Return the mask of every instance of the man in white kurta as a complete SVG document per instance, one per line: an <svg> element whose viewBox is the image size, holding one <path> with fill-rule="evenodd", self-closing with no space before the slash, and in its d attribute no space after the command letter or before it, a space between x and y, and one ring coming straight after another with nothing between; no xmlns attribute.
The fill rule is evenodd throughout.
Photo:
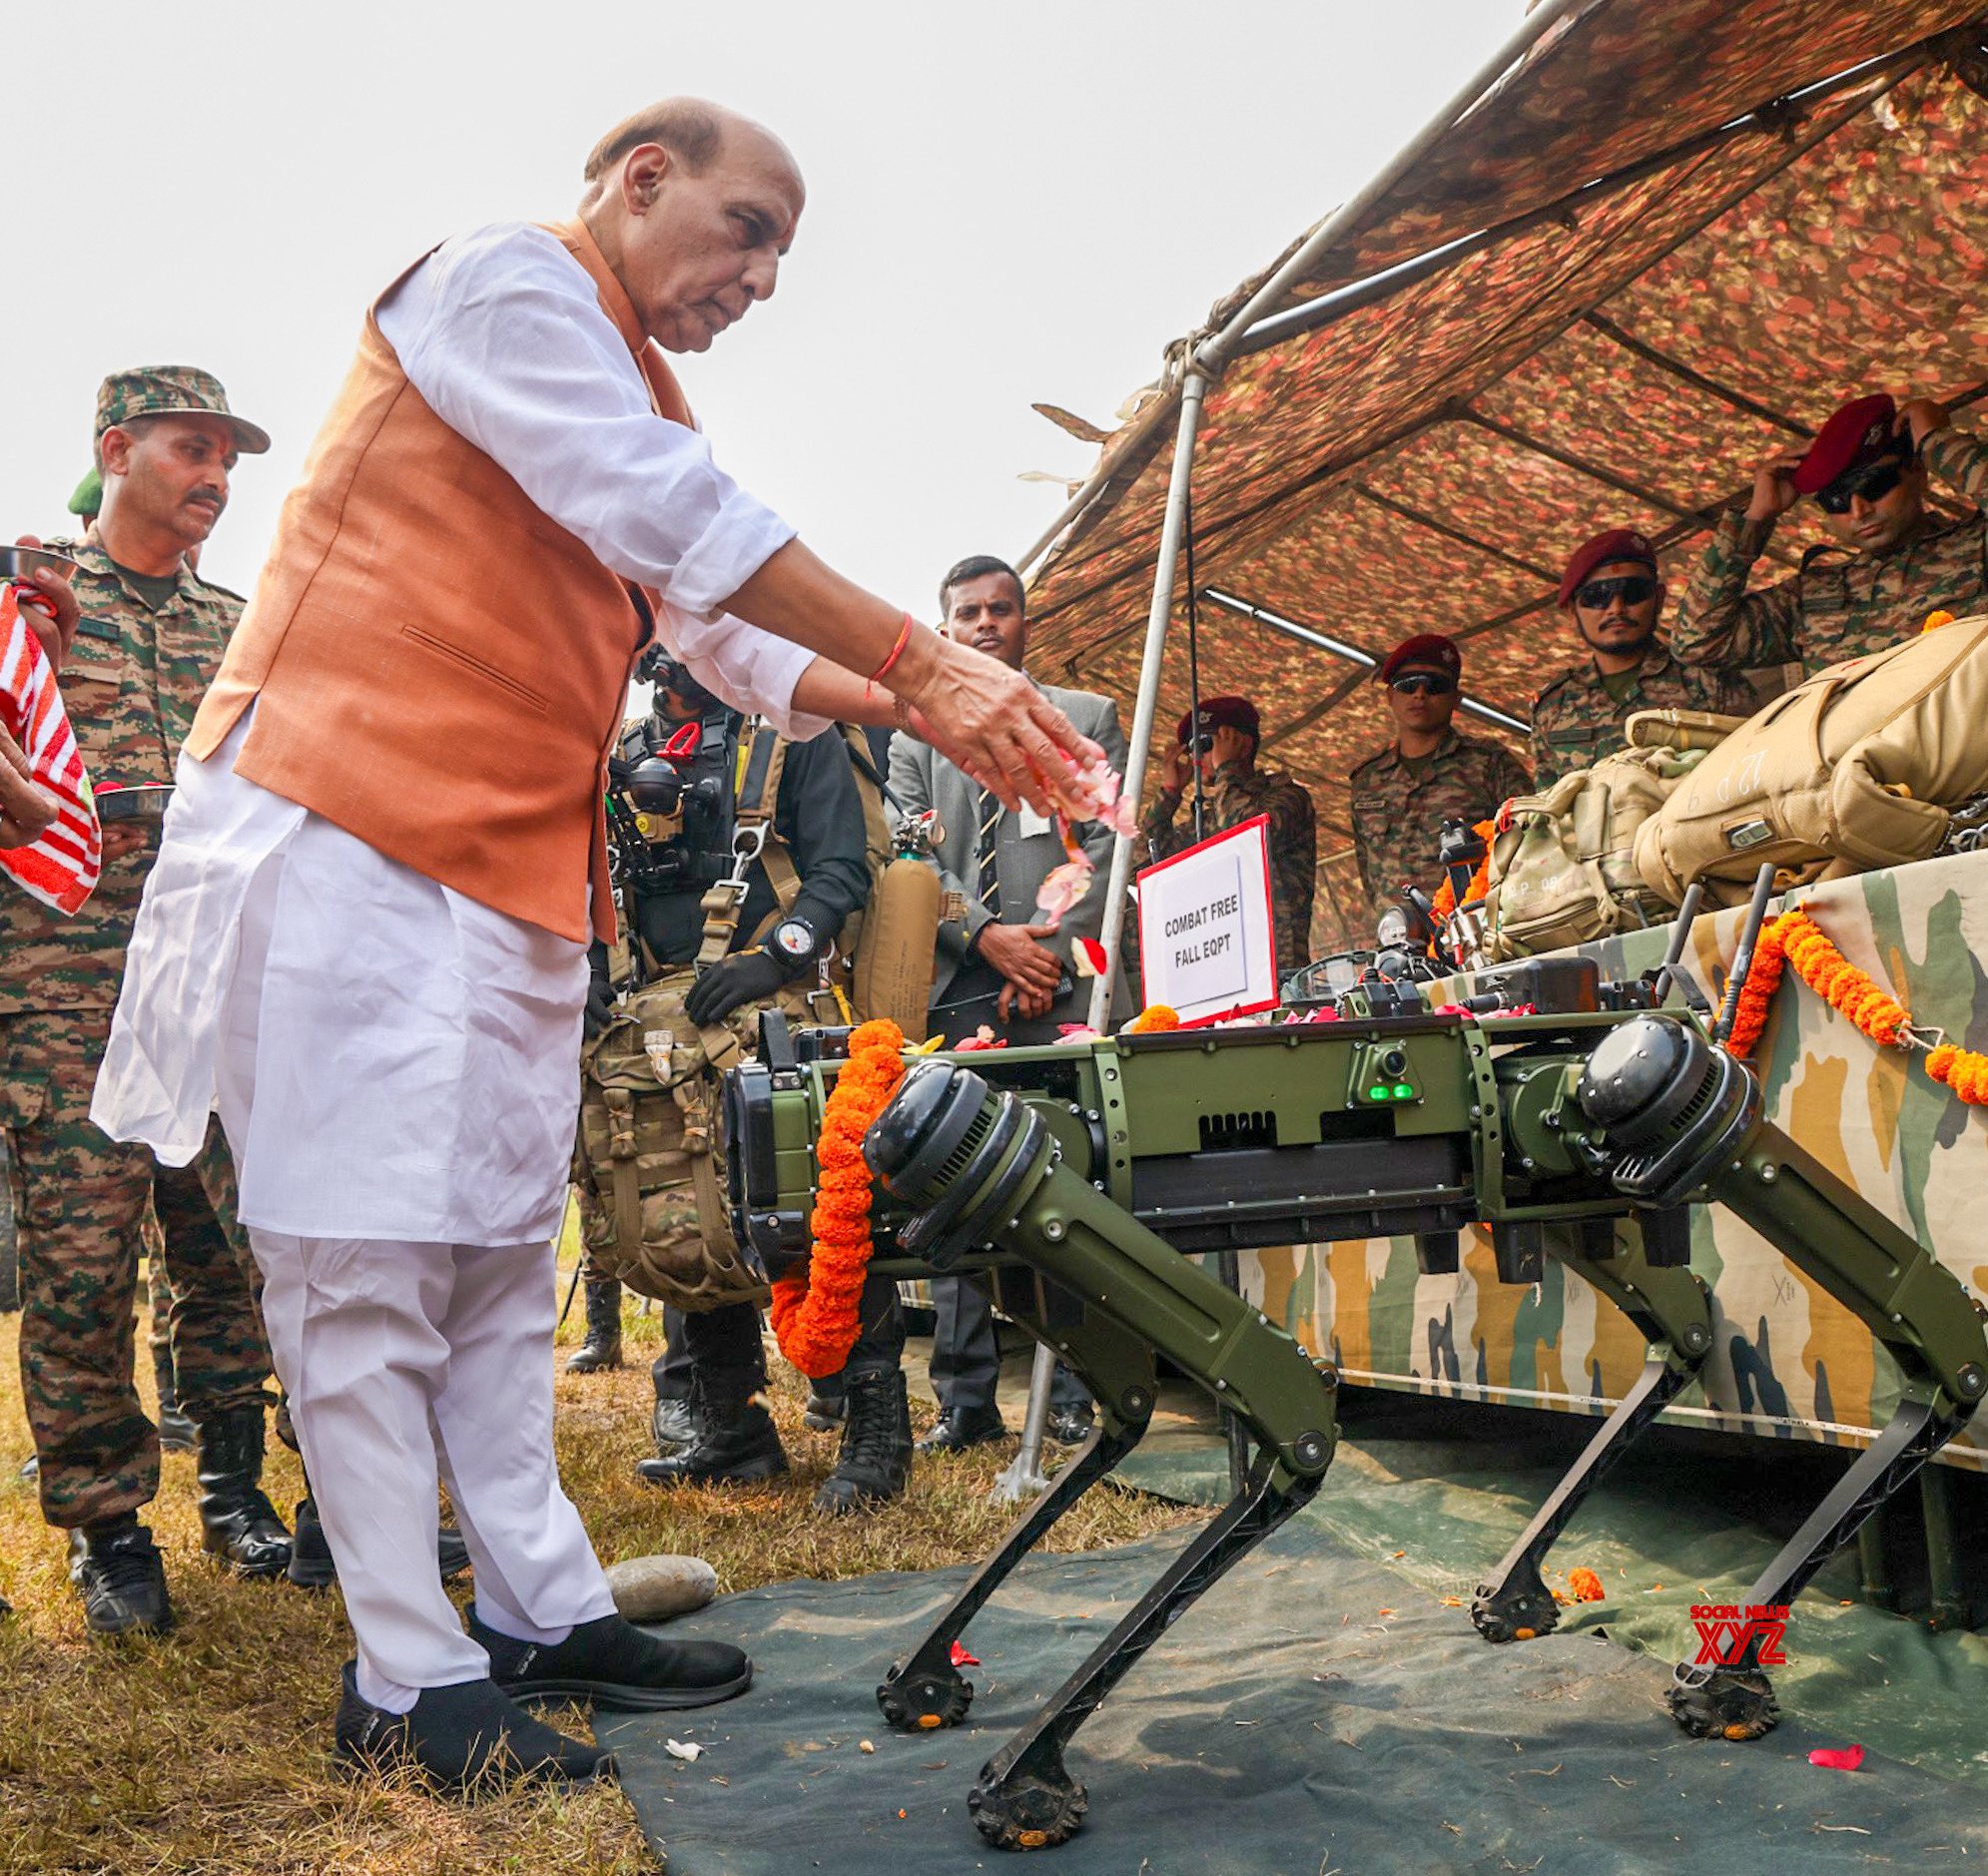
<svg viewBox="0 0 1988 1876"><path fill-rule="evenodd" d="M365 1761L410 1760L451 1784L489 1771L587 1778L605 1758L527 1719L505 1695L563 1694L636 1708L699 1704L744 1690L751 1666L736 1648L656 1642L621 1623L578 1516L559 1486L551 1445L552 1254L577 1106L586 944L459 894L235 771L255 706L205 763L187 759L140 921L92 1115L105 1130L183 1164L216 1106L241 1168L241 1213L266 1277L265 1316L358 1643L339 1711L338 1749ZM375 307L377 327L418 396L616 575L662 594L657 634L713 690L803 739L828 726L795 703L803 676L840 711L865 689L778 633L798 549L791 528L724 475L697 431L663 419L584 267L546 230L504 223L444 243ZM894 652L878 603L805 568L819 589L800 637L842 606L860 669L900 664L900 696L915 653L925 696L947 694L968 724L1026 717L976 665L952 663L906 620ZM695 350L771 287L748 272L784 250L801 203L797 175L787 228L754 229L740 289L675 311L624 230L629 292L651 336ZM664 106L593 183L640 209L689 170ZM466 1634L435 1572L437 1468L475 1563L476 1597ZM1080 738L1036 714L1033 740L1084 754ZM777 630L760 630L723 610L744 589ZM752 129L720 115L719 168ZM468 747L445 755L474 773L504 751ZM994 775L1027 772L991 732Z"/></svg>

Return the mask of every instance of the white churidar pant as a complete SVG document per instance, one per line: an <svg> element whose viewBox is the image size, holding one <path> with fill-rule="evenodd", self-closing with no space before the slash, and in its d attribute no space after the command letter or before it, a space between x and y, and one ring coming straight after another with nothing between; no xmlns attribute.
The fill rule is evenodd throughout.
<svg viewBox="0 0 1988 1876"><path fill-rule="evenodd" d="M492 1627L526 1640L557 1641L574 1625L613 1612L614 1603L579 1517L560 1486L552 1456L552 1337L556 1307L551 1248L542 1243L504 1247L304 1238L254 1229L252 1243L265 1278L264 1313L275 1365L288 1391L314 1494L334 1556L358 1649L358 1691L374 1705L404 1712L422 1688L479 1678L489 1671L486 1654L464 1631L436 1572L437 1462L474 1564L477 1611Z"/></svg>
<svg viewBox="0 0 1988 1876"><path fill-rule="evenodd" d="M357 1637L359 1692L387 1710L406 1710L422 1688L481 1677L488 1658L465 1633L436 1573L436 1480L447 1484L476 1570L478 1610L497 1629L548 1642L614 1606L579 1517L559 1486L552 1446L553 1248L575 1115L585 948L478 907L232 773L239 733L210 765L182 765L181 837L161 860L170 890L146 909L137 983L128 975L120 1061L97 1089L101 1120L129 1102L154 1136L190 1126L211 1093L241 1170L244 1220L265 1279L264 1318Z"/></svg>

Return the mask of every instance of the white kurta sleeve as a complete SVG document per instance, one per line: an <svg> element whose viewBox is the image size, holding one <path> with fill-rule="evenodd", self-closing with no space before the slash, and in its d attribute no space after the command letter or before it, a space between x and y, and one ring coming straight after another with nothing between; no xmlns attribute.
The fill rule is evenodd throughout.
<svg viewBox="0 0 1988 1876"><path fill-rule="evenodd" d="M379 326L416 390L445 422L508 471L540 510L578 536L613 572L664 594L658 634L707 686L739 707L767 715L785 735L812 737L828 723L793 711L793 687L816 654L718 610L796 531L719 469L702 434L655 415L639 368L601 307L592 281L552 234L526 224L500 224L452 239L406 277L378 310Z"/></svg>

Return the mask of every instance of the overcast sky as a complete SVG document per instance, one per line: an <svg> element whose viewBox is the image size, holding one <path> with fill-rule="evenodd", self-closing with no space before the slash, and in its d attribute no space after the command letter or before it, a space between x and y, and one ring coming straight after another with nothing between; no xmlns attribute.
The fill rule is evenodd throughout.
<svg viewBox="0 0 1988 1876"><path fill-rule="evenodd" d="M1163 345L1377 169L1516 27L1520 0L1201 5L1103 0L722 5L291 0L167 7L154 0L15 0L7 9L8 123L0 205L16 264L7 324L7 446L0 454L0 529L54 531L88 459L94 388L107 369L168 360L207 365L276 441L267 458L245 458L203 570L244 592L254 579L281 503L351 355L363 307L400 268L453 231L493 220L568 215L586 150L612 122L660 94L701 93L761 118L788 141L806 174L810 201L775 299L679 370L721 461L843 571L931 618L938 574L969 551L1018 555L1059 510L1063 489L1016 479L1027 469L1079 478L1095 453L1028 408L1054 401L1108 428L1126 394L1156 375Z"/></svg>

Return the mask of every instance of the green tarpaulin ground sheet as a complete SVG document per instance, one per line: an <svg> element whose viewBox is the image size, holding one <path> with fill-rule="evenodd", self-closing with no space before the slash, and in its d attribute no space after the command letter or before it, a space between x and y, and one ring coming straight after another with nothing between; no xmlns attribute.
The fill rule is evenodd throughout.
<svg viewBox="0 0 1988 1876"><path fill-rule="evenodd" d="M1691 1645L1690 1602L1734 1599L1827 1481L1830 1457L1786 1450L1730 1460L1688 1443L1646 1442L1589 1502L1552 1557L1553 1580L1584 1563L1608 1585L1607 1599L1566 1610L1560 1633L1498 1649L1478 1638L1461 1603L1562 1470L1585 1429L1538 1415L1499 1415L1499 1439L1460 1438L1417 1405L1364 1396L1320 1497L1206 1593L1130 1673L1069 1749L1070 1770L1089 1787L1090 1817L1079 1837L1035 1857L1061 1876L1198 1876L1202 1873L1594 1872L1988 1868L1988 1643L1854 1605L1854 1573L1839 1561L1796 1605L1776 1686L1787 1717L1767 1739L1739 1746L1686 1739L1661 1709L1672 1660ZM873 1703L875 1682L967 1576L963 1570L788 1583L725 1599L670 1630L742 1639L760 1670L751 1694L710 1712L600 1722L642 1823L678 1876L997 1869L1009 1862L974 1832L965 1799L981 1766L1164 1567L1185 1534L1113 1552L1028 1560L968 1631L976 1702L963 1728L907 1737L890 1732ZM1200 1503L1223 1490L1220 1452L1176 1424L1123 1469L1130 1483ZM1856 1743L1868 1752L1854 1774L1810 1766L1809 1749ZM670 1754L670 1738L705 1748L693 1762Z"/></svg>

